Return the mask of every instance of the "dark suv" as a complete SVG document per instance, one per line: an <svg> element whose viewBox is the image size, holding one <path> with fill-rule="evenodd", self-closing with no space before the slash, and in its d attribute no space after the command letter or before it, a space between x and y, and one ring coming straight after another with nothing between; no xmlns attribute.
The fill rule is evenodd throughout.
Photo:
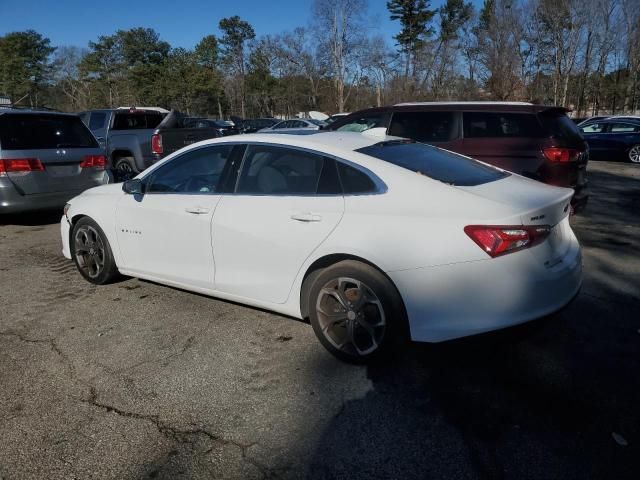
<svg viewBox="0 0 640 480"><path fill-rule="evenodd" d="M579 129L566 115L568 110L560 107L541 106L522 102L434 102L430 103L407 103L358 111L338 120L329 126L327 130L348 131L362 131L374 128L385 128L388 135L408 138L469 156L512 172L552 185L573 188L575 192L572 202L573 210L577 211L586 205L588 198L586 172L588 157L588 147Z"/></svg>

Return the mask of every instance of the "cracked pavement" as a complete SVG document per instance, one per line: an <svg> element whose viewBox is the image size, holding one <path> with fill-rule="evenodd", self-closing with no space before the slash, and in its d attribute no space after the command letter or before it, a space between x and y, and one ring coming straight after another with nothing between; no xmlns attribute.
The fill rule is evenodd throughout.
<svg viewBox="0 0 640 480"><path fill-rule="evenodd" d="M324 351L305 322L135 279L99 288L84 281L68 260L61 257L57 213L0 218L0 479L277 478L636 478L640 476L640 241L640 170L637 166L593 161L588 168L592 195L586 213L571 220L584 249L585 283L576 301L555 315L512 329L439 345L410 345L387 364L356 367L340 363Z"/></svg>

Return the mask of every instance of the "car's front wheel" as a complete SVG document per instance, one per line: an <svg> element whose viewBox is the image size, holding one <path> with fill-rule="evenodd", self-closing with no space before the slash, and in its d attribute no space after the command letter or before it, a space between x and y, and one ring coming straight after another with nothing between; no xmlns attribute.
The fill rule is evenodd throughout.
<svg viewBox="0 0 640 480"><path fill-rule="evenodd" d="M135 161L133 157L118 157L114 164L116 181L122 182L130 179L134 177L139 173L136 168Z"/></svg>
<svg viewBox="0 0 640 480"><path fill-rule="evenodd" d="M404 338L406 320L400 296L391 281L378 270L364 263L351 260L345 260L324 269L316 278L310 290L309 305L310 321L316 335L326 349L341 360L356 363L364 363L387 352Z"/></svg>
<svg viewBox="0 0 640 480"><path fill-rule="evenodd" d="M631 147L628 152L628 157L629 161L633 163L640 164L640 144Z"/></svg>
<svg viewBox="0 0 640 480"><path fill-rule="evenodd" d="M94 220L88 217L83 217L74 225L70 241L72 257L76 266L83 277L91 283L102 285L110 282L117 278L119 274L109 243L103 231Z"/></svg>

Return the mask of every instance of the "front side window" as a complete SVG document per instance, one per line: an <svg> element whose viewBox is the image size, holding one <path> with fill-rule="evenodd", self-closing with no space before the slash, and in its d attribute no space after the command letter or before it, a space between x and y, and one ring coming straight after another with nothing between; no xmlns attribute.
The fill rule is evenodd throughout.
<svg viewBox="0 0 640 480"><path fill-rule="evenodd" d="M282 121L284 122L277 123L277 124L273 126L274 129L289 128L288 126L290 122L286 121Z"/></svg>
<svg viewBox="0 0 640 480"><path fill-rule="evenodd" d="M599 133L603 131L604 129L605 124L601 123L593 123L589 125L581 128L582 132L585 133Z"/></svg>
<svg viewBox="0 0 640 480"><path fill-rule="evenodd" d="M393 115L389 129L389 135L412 139L420 142L429 143L450 141L458 137L459 128L458 115L454 112L441 112L434 111L430 112L398 112Z"/></svg>
<svg viewBox="0 0 640 480"><path fill-rule="evenodd" d="M248 194L312 195L317 193L324 161L322 156L295 149L265 145L250 145L246 153L240 178L237 189L237 193Z"/></svg>
<svg viewBox="0 0 640 480"><path fill-rule="evenodd" d="M150 177L145 183L145 193L207 194L220 193L227 172L231 165L230 159L233 149L233 145L222 145L218 146L200 148L178 156L151 173Z"/></svg>
<svg viewBox="0 0 640 480"><path fill-rule="evenodd" d="M534 114L518 113L471 112L464 112L464 138L502 138L517 137L538 138L544 136L544 132L539 122Z"/></svg>

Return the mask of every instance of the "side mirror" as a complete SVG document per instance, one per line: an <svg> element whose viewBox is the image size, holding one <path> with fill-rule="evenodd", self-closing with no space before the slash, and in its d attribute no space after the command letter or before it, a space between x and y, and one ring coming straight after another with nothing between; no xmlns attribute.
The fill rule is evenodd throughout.
<svg viewBox="0 0 640 480"><path fill-rule="evenodd" d="M106 139L103 137L96 137L96 139L100 147L104 149L105 147L106 149Z"/></svg>
<svg viewBox="0 0 640 480"><path fill-rule="evenodd" d="M131 179L125 181L122 186L122 189L125 193L135 195L143 195L143 182L139 179Z"/></svg>

